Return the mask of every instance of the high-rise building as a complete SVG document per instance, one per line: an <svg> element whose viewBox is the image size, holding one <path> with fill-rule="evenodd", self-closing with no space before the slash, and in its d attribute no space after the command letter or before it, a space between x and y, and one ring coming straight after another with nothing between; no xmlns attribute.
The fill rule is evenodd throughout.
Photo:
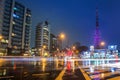
<svg viewBox="0 0 120 80"><path fill-rule="evenodd" d="M21 53L26 52L28 52L30 47L30 35L31 19L31 10L25 7L25 6L18 2L14 0L0 0L0 36L2 36L2 39L0 39L1 48L0 49L0 53L3 55L11 55L9 54L17 55L21 55Z"/></svg>
<svg viewBox="0 0 120 80"><path fill-rule="evenodd" d="M39 55L44 56L44 52L47 51L51 50L50 49L50 26L48 22L46 21L44 22L39 23L36 27L36 36L35 47L37 48L38 52ZM44 51L43 52L43 50L44 50Z"/></svg>
<svg viewBox="0 0 120 80"><path fill-rule="evenodd" d="M57 37L53 34L51 32L50 37L50 52L52 53L58 49L58 47L57 44L58 46L57 41Z"/></svg>

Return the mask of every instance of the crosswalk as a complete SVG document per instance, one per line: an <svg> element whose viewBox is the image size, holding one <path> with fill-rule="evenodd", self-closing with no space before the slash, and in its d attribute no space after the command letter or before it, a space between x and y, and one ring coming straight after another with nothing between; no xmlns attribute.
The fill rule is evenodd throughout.
<svg viewBox="0 0 120 80"><path fill-rule="evenodd" d="M120 80L120 76L116 76L118 77L114 77L107 80Z"/></svg>
<svg viewBox="0 0 120 80"><path fill-rule="evenodd" d="M93 68L91 67L85 67L87 68L82 67L82 70L88 75L91 80L120 80L120 69L118 68L110 67L106 67L102 68L101 66L98 66ZM92 69L91 70L91 68L92 68ZM85 76L84 75L84 77L85 77Z"/></svg>

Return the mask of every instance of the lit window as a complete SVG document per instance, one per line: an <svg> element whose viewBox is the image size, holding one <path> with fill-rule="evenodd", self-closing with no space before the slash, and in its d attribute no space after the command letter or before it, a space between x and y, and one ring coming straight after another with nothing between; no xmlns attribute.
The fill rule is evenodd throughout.
<svg viewBox="0 0 120 80"><path fill-rule="evenodd" d="M13 17L17 17L17 15L15 14L13 14Z"/></svg>
<svg viewBox="0 0 120 80"><path fill-rule="evenodd" d="M15 36L17 34L12 33L12 36Z"/></svg>
<svg viewBox="0 0 120 80"><path fill-rule="evenodd" d="M14 6L14 10L17 10L16 6L15 8Z"/></svg>
<svg viewBox="0 0 120 80"><path fill-rule="evenodd" d="M14 24L15 24L14 20L13 23Z"/></svg>
<svg viewBox="0 0 120 80"><path fill-rule="evenodd" d="M17 49L17 46L13 46L14 49Z"/></svg>
<svg viewBox="0 0 120 80"><path fill-rule="evenodd" d="M28 14L29 17L32 17L30 16L32 15Z"/></svg>
<svg viewBox="0 0 120 80"><path fill-rule="evenodd" d="M8 40L6 40L6 43L8 43Z"/></svg>
<svg viewBox="0 0 120 80"><path fill-rule="evenodd" d="M13 17L18 18L19 18L19 16L15 14L13 14Z"/></svg>
<svg viewBox="0 0 120 80"><path fill-rule="evenodd" d="M0 41L5 43L5 40L3 39Z"/></svg>

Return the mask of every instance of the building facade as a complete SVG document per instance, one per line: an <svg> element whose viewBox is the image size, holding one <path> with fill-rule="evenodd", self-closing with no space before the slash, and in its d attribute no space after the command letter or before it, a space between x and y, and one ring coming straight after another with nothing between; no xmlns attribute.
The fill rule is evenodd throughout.
<svg viewBox="0 0 120 80"><path fill-rule="evenodd" d="M29 52L30 46L30 35L31 19L31 10L25 7L25 6L18 2L14 0L0 0L0 36L2 36L2 39L0 41L1 46L0 51L1 54L4 55L22 55L22 53Z"/></svg>
<svg viewBox="0 0 120 80"><path fill-rule="evenodd" d="M32 49L31 47L31 56L39 56L37 54L37 50L34 46Z"/></svg>
<svg viewBox="0 0 120 80"><path fill-rule="evenodd" d="M46 21L44 22L38 23L38 25L36 27L36 37L35 41L36 39L35 44L36 49L37 47L38 53L39 55L44 56L45 51L49 51L50 49L50 26L48 22Z"/></svg>
<svg viewBox="0 0 120 80"><path fill-rule="evenodd" d="M57 38L54 34L51 33L50 36L50 52L52 53L56 51L58 49Z"/></svg>

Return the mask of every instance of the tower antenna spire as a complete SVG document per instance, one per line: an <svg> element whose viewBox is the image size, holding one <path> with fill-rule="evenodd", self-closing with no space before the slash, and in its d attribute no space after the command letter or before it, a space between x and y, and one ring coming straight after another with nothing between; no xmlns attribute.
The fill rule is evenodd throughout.
<svg viewBox="0 0 120 80"><path fill-rule="evenodd" d="M96 7L96 28L99 28L99 18L98 11L98 7Z"/></svg>

